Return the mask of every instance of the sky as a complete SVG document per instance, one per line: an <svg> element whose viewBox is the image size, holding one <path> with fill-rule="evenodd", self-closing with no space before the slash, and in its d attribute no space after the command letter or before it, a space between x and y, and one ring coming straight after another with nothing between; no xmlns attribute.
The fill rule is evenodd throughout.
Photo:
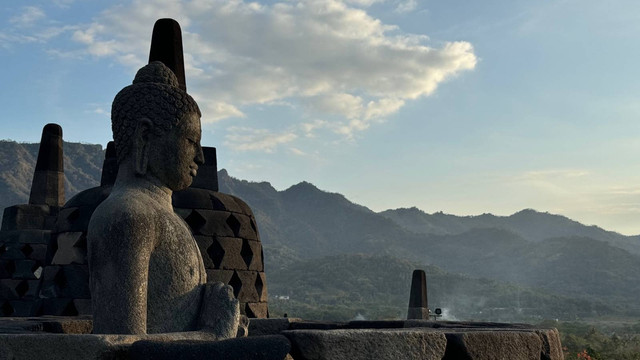
<svg viewBox="0 0 640 360"><path fill-rule="evenodd" d="M320 0L298 1L139 0L127 1L70 0L29 1L4 1L0 6L0 139L37 143L44 124L54 122L62 125L66 141L106 145L111 138L110 105L117 91L130 84L136 71L147 63L152 26L157 18L172 17L182 25L188 91L202 108L203 146L216 146L219 166L238 179L269 182L280 191L305 180L328 192L336 192L375 211L415 206L428 213L440 211L458 215L509 215L526 208L563 215L584 223L627 234L640 234L640 46L640 2L633 0L501 0Z"/></svg>

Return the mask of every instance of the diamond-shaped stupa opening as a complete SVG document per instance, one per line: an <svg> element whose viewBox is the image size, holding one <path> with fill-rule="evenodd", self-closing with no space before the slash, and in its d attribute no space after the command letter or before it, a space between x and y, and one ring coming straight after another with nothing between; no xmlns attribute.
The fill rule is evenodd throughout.
<svg viewBox="0 0 640 360"><path fill-rule="evenodd" d="M17 294L21 298L28 292L29 288L27 281L21 281L16 287L15 289Z"/></svg>
<svg viewBox="0 0 640 360"><path fill-rule="evenodd" d="M237 299L240 292L242 285L241 279L239 277L236 271L235 270L230 280L228 285L232 286L233 287L234 295ZM238 299L241 301L243 300Z"/></svg>
<svg viewBox="0 0 640 360"><path fill-rule="evenodd" d="M238 236L239 231L241 226L241 224L236 217L232 214L227 218L226 222L233 232L235 236Z"/></svg>
<svg viewBox="0 0 640 360"><path fill-rule="evenodd" d="M63 269L59 268L54 278L54 282L57 287L61 289L66 287L68 284L68 282L64 273Z"/></svg>
<svg viewBox="0 0 640 360"><path fill-rule="evenodd" d="M199 231L200 228L206 223L206 219L201 216L196 210L194 210L184 219L191 228L194 233Z"/></svg>
<svg viewBox="0 0 640 360"><path fill-rule="evenodd" d="M219 269L221 266L221 264L225 254L225 250L224 249L220 244L217 239L214 239L213 243L212 244L207 250L207 252L214 265L214 268Z"/></svg>
<svg viewBox="0 0 640 360"><path fill-rule="evenodd" d="M264 284L260 275L259 273L258 276L256 278L255 287L259 297L262 297L262 293L264 288Z"/></svg>
<svg viewBox="0 0 640 360"><path fill-rule="evenodd" d="M33 248L28 244L25 244L21 249L22 253L26 256L24 257L29 257L29 255L33 252Z"/></svg>
<svg viewBox="0 0 640 360"><path fill-rule="evenodd" d="M9 316L13 314L14 310L13 308L8 301L5 301L3 305L1 306L0 311L2 311L3 316Z"/></svg>
<svg viewBox="0 0 640 360"><path fill-rule="evenodd" d="M243 241L242 248L240 253L247 267L248 268L249 268L254 256L253 252L249 244L248 240L244 239Z"/></svg>

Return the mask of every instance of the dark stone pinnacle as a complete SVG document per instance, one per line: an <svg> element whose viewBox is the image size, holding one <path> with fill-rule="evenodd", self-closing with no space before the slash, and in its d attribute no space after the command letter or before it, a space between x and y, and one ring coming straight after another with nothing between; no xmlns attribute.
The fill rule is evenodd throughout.
<svg viewBox="0 0 640 360"><path fill-rule="evenodd" d="M29 204L36 205L62 206L65 202L64 183L63 149L62 128L57 124L47 124L43 129L35 170L30 193Z"/></svg>
<svg viewBox="0 0 640 360"><path fill-rule="evenodd" d="M177 21L169 18L156 20L153 30L149 58L149 63L156 61L160 61L173 71L177 78L181 89L186 91L186 84L181 28Z"/></svg>
<svg viewBox="0 0 640 360"><path fill-rule="evenodd" d="M409 308L428 308L427 294L426 279L426 275L424 270L414 270L412 278L411 290L410 295Z"/></svg>
<svg viewBox="0 0 640 360"><path fill-rule="evenodd" d="M216 147L202 147L204 158L204 164L198 167L197 176L193 179L192 188L199 188L219 192L218 185L217 170Z"/></svg>

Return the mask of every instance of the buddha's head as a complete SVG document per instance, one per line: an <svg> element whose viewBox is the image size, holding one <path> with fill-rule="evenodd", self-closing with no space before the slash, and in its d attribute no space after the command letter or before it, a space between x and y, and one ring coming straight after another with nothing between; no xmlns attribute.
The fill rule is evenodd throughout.
<svg viewBox="0 0 640 360"><path fill-rule="evenodd" d="M124 163L133 164L136 176L153 178L174 191L186 188L191 184L198 167L204 160L200 143L201 134L200 121L201 114L198 106L191 96L179 87L177 78L171 70L160 62L152 62L139 70L132 85L126 87L117 94L112 105L112 128L119 166Z"/></svg>

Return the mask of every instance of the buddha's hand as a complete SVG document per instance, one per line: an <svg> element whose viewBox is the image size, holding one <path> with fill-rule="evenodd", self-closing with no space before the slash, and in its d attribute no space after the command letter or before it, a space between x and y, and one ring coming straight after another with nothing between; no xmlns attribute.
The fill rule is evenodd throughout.
<svg viewBox="0 0 640 360"><path fill-rule="evenodd" d="M238 332L238 328L240 324L240 317L239 302L234 296L232 287L221 282L204 284L203 302L202 302L199 320L199 329L213 333L220 340L235 337Z"/></svg>

